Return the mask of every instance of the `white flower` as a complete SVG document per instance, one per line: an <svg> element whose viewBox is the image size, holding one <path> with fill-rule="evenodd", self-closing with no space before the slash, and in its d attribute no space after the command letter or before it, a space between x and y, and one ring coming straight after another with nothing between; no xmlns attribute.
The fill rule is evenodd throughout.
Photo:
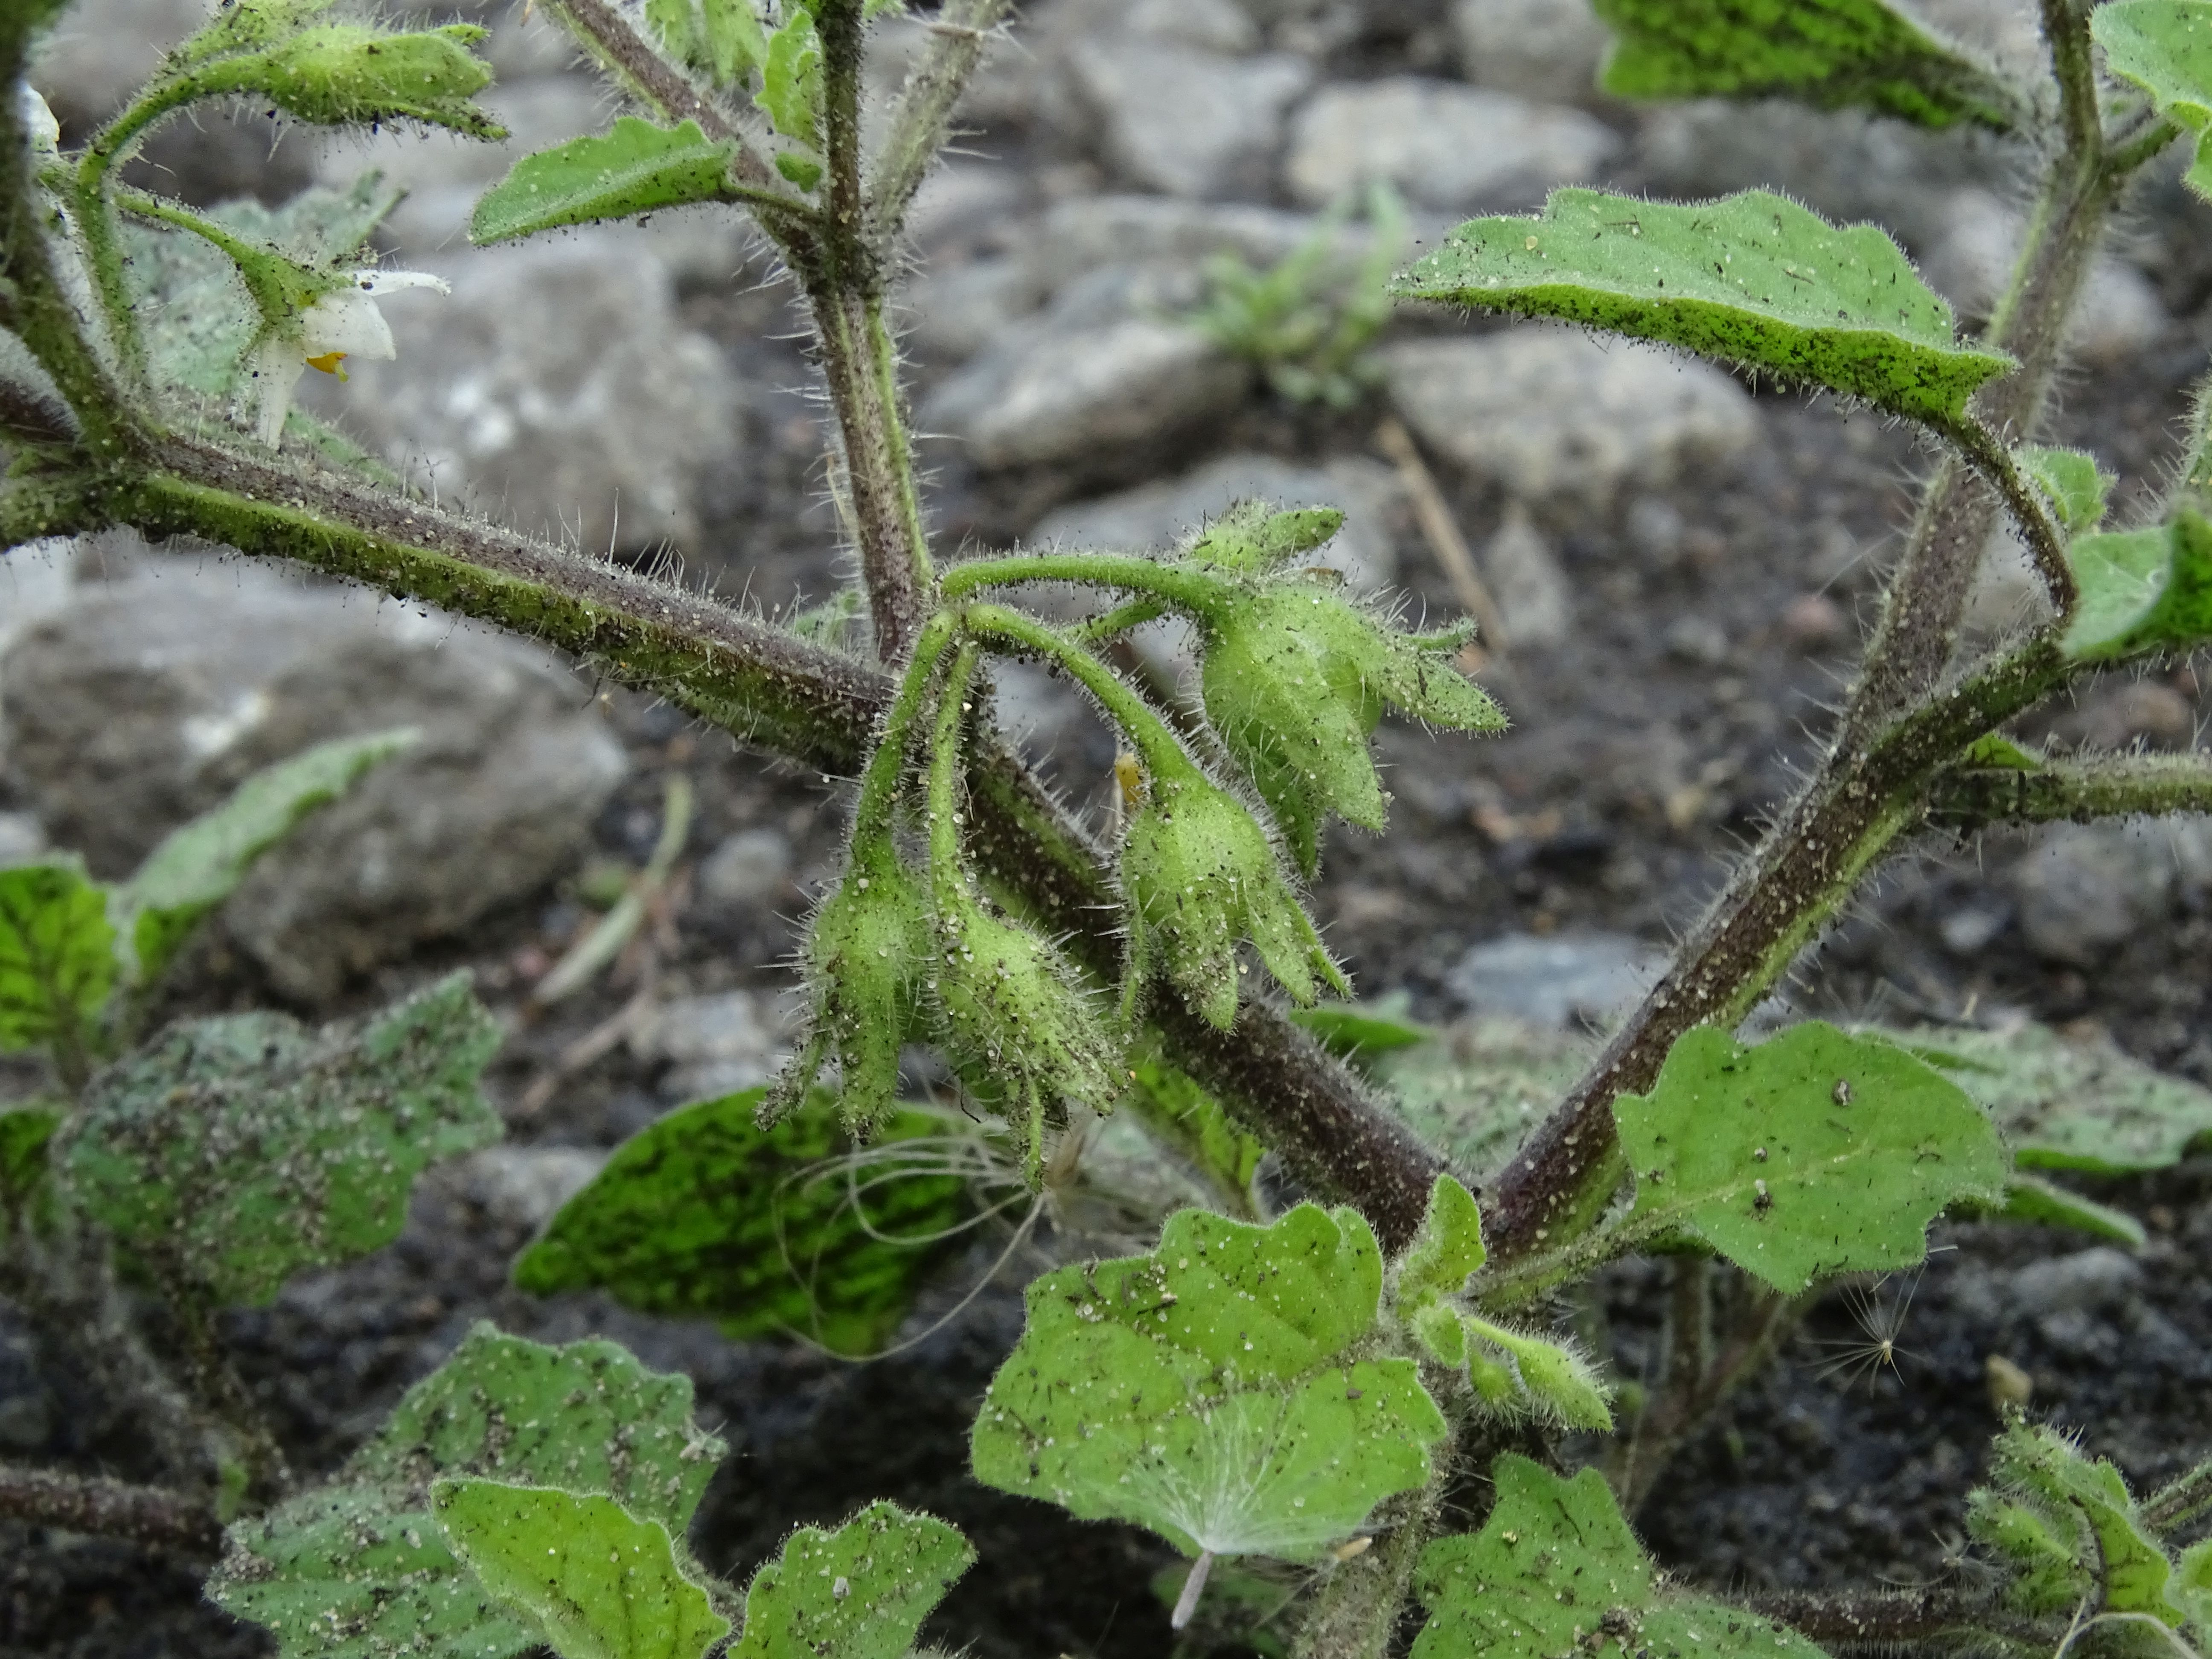
<svg viewBox="0 0 2212 1659"><path fill-rule="evenodd" d="M258 392L258 434L263 443L277 447L296 385L307 368L346 378L341 364L346 357L389 361L397 356L394 338L375 301L378 297L406 289L426 288L450 294L449 285L442 279L422 272L364 270L348 273L341 283L320 295L301 313L295 333L270 329L256 346L248 369Z"/></svg>

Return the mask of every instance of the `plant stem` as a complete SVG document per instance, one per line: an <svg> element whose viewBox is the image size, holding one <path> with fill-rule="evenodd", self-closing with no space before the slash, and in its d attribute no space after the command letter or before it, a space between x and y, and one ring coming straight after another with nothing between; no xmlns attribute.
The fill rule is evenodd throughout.
<svg viewBox="0 0 2212 1659"><path fill-rule="evenodd" d="M1293 1644L1293 1659L1382 1659L1390 1650L1409 1595L1418 1559L1440 1520L1445 1492L1456 1470L1456 1434L1437 1447L1430 1480L1406 1500L1404 1510L1369 1549L1332 1568Z"/></svg>
<svg viewBox="0 0 2212 1659"><path fill-rule="evenodd" d="M982 587L1041 581L1072 582L1143 592L1202 619L1217 611L1229 591L1222 579L1143 557L1103 553L1078 552L1063 554L1030 554L966 561L945 571L939 587L947 603Z"/></svg>
<svg viewBox="0 0 2212 1659"><path fill-rule="evenodd" d="M106 1479L0 1464L0 1516L33 1526L126 1540L150 1547L202 1557L219 1556L223 1547L223 1528L211 1506L185 1493Z"/></svg>
<svg viewBox="0 0 2212 1659"><path fill-rule="evenodd" d="M1962 833L1993 823L2085 823L2108 817L2212 812L2212 760L2194 753L2177 755L2114 755L2083 761L2052 763L2035 770L1981 769L1952 771L1937 778L1928 810L1929 823Z"/></svg>
<svg viewBox="0 0 2212 1659"><path fill-rule="evenodd" d="M894 257L899 229L915 194L947 140L953 107L980 62L992 33L1011 9L1011 0L949 0L929 25L931 41L910 71L890 115L886 136L876 157L874 189L867 208L867 234L877 259L887 263Z"/></svg>
<svg viewBox="0 0 2212 1659"><path fill-rule="evenodd" d="M1058 665L1095 696L1156 777L1197 776L1198 771L1164 718L1094 657L1057 630L1016 611L988 604L970 606L963 614L967 628L978 639L995 641L1022 653L1038 656Z"/></svg>
<svg viewBox="0 0 2212 1659"><path fill-rule="evenodd" d="M905 772L907 747L913 722L926 703L929 680L944 650L955 635L956 625L951 616L941 613L925 626L890 708L883 722L862 780L854 813L851 838L854 844L889 834L899 784Z"/></svg>
<svg viewBox="0 0 2212 1659"><path fill-rule="evenodd" d="M2191 1522L2212 1508L2212 1460L2206 1461L2150 1495L2142 1504L2142 1517L2148 1525L2160 1533L2169 1532Z"/></svg>
<svg viewBox="0 0 2212 1659"><path fill-rule="evenodd" d="M1917 1644L1945 1641L1963 1648L1986 1647L1991 1638L2047 1654L2056 1642L2058 1632L2005 1613L1987 1598L1941 1587L1912 1590L1869 1592L1772 1591L1745 1597L1746 1607L1754 1614L1790 1626L1813 1640L1850 1650L1871 1649L1888 1653L1915 1649Z"/></svg>
<svg viewBox="0 0 2212 1659"><path fill-rule="evenodd" d="M934 579L921 518L896 374L878 294L840 290L811 295L824 370L842 439L844 467L864 584L868 593L878 657L888 664L904 659L932 606Z"/></svg>

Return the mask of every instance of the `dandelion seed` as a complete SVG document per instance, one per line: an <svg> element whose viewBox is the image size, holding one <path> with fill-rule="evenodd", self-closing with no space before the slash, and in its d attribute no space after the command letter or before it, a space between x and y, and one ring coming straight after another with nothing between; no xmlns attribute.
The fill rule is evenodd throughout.
<svg viewBox="0 0 2212 1659"><path fill-rule="evenodd" d="M1823 1340L1814 1345L1831 1354L1819 1373L1825 1379L1842 1378L1846 1393L1864 1378L1871 1390L1877 1385L1884 1368L1902 1380L1898 1361L1901 1358L1922 1358L1902 1347L1899 1341L1919 1282L1916 1273L1893 1297L1883 1293L1892 1277L1885 1274L1869 1285L1850 1285L1843 1288L1844 1303L1858 1329L1857 1336Z"/></svg>

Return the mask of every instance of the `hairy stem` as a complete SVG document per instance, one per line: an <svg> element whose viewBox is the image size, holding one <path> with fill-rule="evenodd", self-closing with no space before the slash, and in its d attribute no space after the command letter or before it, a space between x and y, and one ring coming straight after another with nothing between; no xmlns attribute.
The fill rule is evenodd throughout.
<svg viewBox="0 0 2212 1659"><path fill-rule="evenodd" d="M2212 761L2199 754L2113 755L2081 761L2055 762L2034 770L1979 769L1948 772L1936 780L1927 811L1929 823L1961 833L1994 823L2084 823L2107 817L2212 812Z"/></svg>
<svg viewBox="0 0 2212 1659"><path fill-rule="evenodd" d="M1765 1364L1816 1296L1792 1298L1764 1286L1740 1283L1737 1304L1717 1343L1711 1331L1711 1263L1703 1258L1677 1258L1674 1305L1670 1312L1668 1365L1660 1390L1647 1406L1608 1473L1625 1511L1632 1516L1650 1495L1674 1456L1717 1412L1739 1384ZM1701 1316L1706 1322L1703 1352L1693 1362L1677 1346L1680 1320ZM1691 1283L1699 1287L1702 1309L1683 1305ZM1684 1274L1693 1264L1705 1273Z"/></svg>
<svg viewBox="0 0 2212 1659"><path fill-rule="evenodd" d="M1012 9L1011 0L949 0L929 25L931 41L910 71L890 116L887 132L876 158L872 190L867 210L869 238L878 259L887 263L894 257L900 226L917 190L948 138L952 109L978 64L994 30Z"/></svg>
<svg viewBox="0 0 2212 1659"><path fill-rule="evenodd" d="M1869 1650L1887 1653L1942 1645L1984 1650L1992 1640L2029 1651L2049 1653L2062 1632L2008 1613L1988 1597L1940 1586L1913 1590L1820 1592L1792 1590L1772 1591L1746 1597L1746 1607L1754 1614L1791 1627L1816 1642L1852 1651Z"/></svg>
<svg viewBox="0 0 2212 1659"><path fill-rule="evenodd" d="M995 605L978 605L965 611L965 624L975 636L1056 664L1092 694L1156 776L1195 774L1196 770L1164 718L1095 658L1054 629L1018 612Z"/></svg>
<svg viewBox="0 0 2212 1659"><path fill-rule="evenodd" d="M107 1479L0 1464L0 1517L33 1526L125 1540L157 1548L207 1559L221 1554L224 1530L211 1505L185 1493Z"/></svg>
<svg viewBox="0 0 2212 1659"><path fill-rule="evenodd" d="M1445 1492L1456 1468L1449 1439L1437 1452L1430 1481L1407 1499L1396 1520L1370 1547L1332 1568L1293 1644L1293 1659L1382 1659L1389 1653L1411 1590L1413 1577L1419 1556L1440 1520Z"/></svg>
<svg viewBox="0 0 2212 1659"><path fill-rule="evenodd" d="M966 561L950 568L942 578L941 592L947 602L983 587L1044 581L1067 582L1118 588L1143 593L1202 618L1219 605L1224 586L1217 579L1139 556L1085 552L1061 554L1029 554Z"/></svg>
<svg viewBox="0 0 2212 1659"><path fill-rule="evenodd" d="M829 389L842 437L844 469L864 585L868 593L878 657L889 664L904 659L932 606L934 579L920 515L900 392L890 363L880 295L841 290L812 295L812 304Z"/></svg>
<svg viewBox="0 0 2212 1659"><path fill-rule="evenodd" d="M2206 1461L2151 1494L2142 1504L2142 1516L2148 1524L2163 1534L2185 1525L2212 1509L2212 1460Z"/></svg>

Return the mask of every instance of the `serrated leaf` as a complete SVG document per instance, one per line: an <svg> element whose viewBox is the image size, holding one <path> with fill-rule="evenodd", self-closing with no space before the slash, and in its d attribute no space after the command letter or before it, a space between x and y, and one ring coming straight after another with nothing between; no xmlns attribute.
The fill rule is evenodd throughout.
<svg viewBox="0 0 2212 1659"><path fill-rule="evenodd" d="M2199 137L2196 159L2185 181L2200 195L2212 196L2212 148L2208 148L2207 128L2212 122L2212 6L2203 0L2112 0L2089 13L2092 38L2104 49L2108 72L2138 86L2149 94L2158 113Z"/></svg>
<svg viewBox="0 0 2212 1659"><path fill-rule="evenodd" d="M2071 1441L2047 1426L2015 1420L1991 1444L1990 1470L1999 1486L2014 1492L2063 1530L2069 1519L2093 1547L2075 1553L2092 1565L2101 1582L2103 1611L2143 1613L2177 1628L2185 1617L2166 1595L2172 1564L2138 1514L2124 1478L2109 1460L2086 1458Z"/></svg>
<svg viewBox="0 0 2212 1659"><path fill-rule="evenodd" d="M1960 420L1974 390L2014 367L2011 358L1958 343L1951 307L1923 283L1901 249L1877 227L1834 228L1795 201L1759 190L1704 204L1673 204L1582 189L1553 191L1541 215L1471 220L1392 285L1398 295L1527 316L1558 319L1678 348L1765 372L1790 386L1826 387L1941 428Z"/></svg>
<svg viewBox="0 0 2212 1659"><path fill-rule="evenodd" d="M1601 86L1616 96L1642 99L1789 97L1820 108L1862 106L1923 125L1941 128L1965 119L2003 130L2014 125L2018 100L1992 72L1936 39L1881 0L1594 0L1595 9L1617 36L1601 75Z"/></svg>
<svg viewBox="0 0 2212 1659"><path fill-rule="evenodd" d="M1905 1268L1924 1259L1927 1224L1948 1205L1959 1200L1999 1200L2010 1164L1989 1118L1958 1085L1913 1054L1884 1042L1850 1036L1820 1022L1806 1022L1753 1048L1711 1027L1696 1027L1677 1040L1650 1096L1621 1096L1613 1106L1622 1146L1637 1178L1636 1202L1625 1224L1642 1233L1686 1229L1774 1288L1793 1294L1835 1273Z"/></svg>
<svg viewBox="0 0 2212 1659"><path fill-rule="evenodd" d="M708 66L718 85L731 86L754 69L766 64L770 50L768 37L750 0L702 0L702 40L708 56Z"/></svg>
<svg viewBox="0 0 2212 1659"><path fill-rule="evenodd" d="M2120 1051L2107 1037L2069 1038L2042 1025L2032 1024L2000 1032L1932 1027L1902 1032L1898 1038L1941 1069L1989 1112L2021 1166L2106 1175L2132 1174L2171 1168L2196 1146L2212 1144L2212 1090L2156 1071Z"/></svg>
<svg viewBox="0 0 2212 1659"><path fill-rule="evenodd" d="M368 771L411 747L420 735L413 727L330 740L252 775L218 806L170 832L113 896L111 914L135 953L138 981L148 984L159 976L197 924L234 891L256 860L316 808L340 798Z"/></svg>
<svg viewBox="0 0 2212 1659"><path fill-rule="evenodd" d="M913 1649L921 1622L975 1560L975 1552L957 1530L940 1521L881 1501L864 1508L834 1534L803 1527L787 1541L776 1560L763 1566L747 1589L742 1637L731 1650L731 1659L901 1659Z"/></svg>
<svg viewBox="0 0 2212 1659"><path fill-rule="evenodd" d="M107 918L107 891L88 878L80 861L70 857L0 869L0 1052L12 1052L51 1043L82 1054L92 1045L93 1027L116 981L114 931Z"/></svg>
<svg viewBox="0 0 2212 1659"><path fill-rule="evenodd" d="M1604 1641L1628 1653L1706 1659L1822 1659L1821 1650L1786 1626L1705 1595L1668 1589L1634 1536L1599 1471L1590 1468L1565 1480L1528 1459L1509 1452L1492 1465L1498 1501L1478 1534L1445 1538L1429 1544L1419 1557L1413 1588L1430 1614L1413 1648L1413 1659L1550 1659L1597 1648L1602 1619Z"/></svg>
<svg viewBox="0 0 2212 1659"><path fill-rule="evenodd" d="M1994 1212L1999 1218L2025 1224L2061 1227L2138 1249L2147 1242L2144 1229L2131 1215L2046 1181L2015 1171L2008 1182L2002 1206Z"/></svg>
<svg viewBox="0 0 2212 1659"><path fill-rule="evenodd" d="M824 1167L848 1147L825 1094L766 1131L754 1122L765 1088L757 1088L675 1110L622 1145L595 1178L567 1202L514 1266L515 1283L537 1295L595 1286L642 1312L712 1320L737 1339L799 1331L838 1352L862 1353L879 1345L896 1326L959 1224L975 1214L975 1202L960 1177L927 1171L947 1128L942 1120L911 1110L893 1114L876 1140L883 1153L843 1171ZM902 1146L925 1167L893 1180Z"/></svg>
<svg viewBox="0 0 2212 1659"><path fill-rule="evenodd" d="M1356 1212L1301 1205L1264 1229L1192 1210L1171 1217L1154 1254L1061 1269L1030 1285L1024 1336L993 1382L973 1431L973 1472L988 1486L1052 1500L1081 1517L1127 1520L1154 1530L1186 1552L1313 1560L1360 1525L1382 1498L1423 1484L1445 1423L1408 1359L1357 1358L1356 1346L1376 1323L1382 1273L1372 1232Z"/></svg>
<svg viewBox="0 0 2212 1659"><path fill-rule="evenodd" d="M2185 508L2167 524L2135 532L2099 533L2077 537L2066 549L2080 598L2062 643L2066 653L2078 663L2107 662L2150 652L2187 649L2212 637L2212 524Z"/></svg>
<svg viewBox="0 0 2212 1659"><path fill-rule="evenodd" d="M496 1140L501 1121L478 1092L477 1077L500 1044L500 1029L458 973L354 1027L311 1031L284 1015L258 1013L187 1021L96 1077L58 1152L74 1198L129 1249L176 1272L218 1303L262 1304L299 1268L356 1258L398 1236L415 1178L429 1164Z"/></svg>
<svg viewBox="0 0 2212 1659"><path fill-rule="evenodd" d="M232 1528L229 1553L210 1583L209 1595L228 1611L270 1627L288 1659L503 1659L543 1643L544 1630L493 1601L447 1547L430 1510L430 1485L441 1477L467 1476L607 1496L680 1538L726 1447L692 1424L690 1379L649 1371L617 1344L589 1340L552 1349L478 1324L442 1367L410 1389L380 1433L349 1460L331 1487L292 1499L263 1518Z"/></svg>
<svg viewBox="0 0 2212 1659"><path fill-rule="evenodd" d="M458 1559L495 1597L528 1616L562 1659L696 1659L730 1631L730 1621L715 1613L704 1589L681 1570L668 1531L657 1521L635 1518L610 1498L477 1480L447 1480L432 1487L433 1510Z"/></svg>
<svg viewBox="0 0 2212 1659"><path fill-rule="evenodd" d="M2094 457L2082 451L2034 446L2021 451L2019 458L2031 478L2049 499L2063 528L2072 534L2094 530L2104 518L2110 493L2118 476L2102 470Z"/></svg>
<svg viewBox="0 0 2212 1659"><path fill-rule="evenodd" d="M622 116L606 135L580 137L523 158L477 202L471 219L471 240L482 246L562 227L629 217L666 208L729 199L728 171L735 141L708 139L695 121L665 129L632 116Z"/></svg>
<svg viewBox="0 0 2212 1659"><path fill-rule="evenodd" d="M824 85L820 40L811 11L795 7L789 16L767 41L767 52L763 63L763 86L755 100L781 135L809 144L817 144Z"/></svg>

